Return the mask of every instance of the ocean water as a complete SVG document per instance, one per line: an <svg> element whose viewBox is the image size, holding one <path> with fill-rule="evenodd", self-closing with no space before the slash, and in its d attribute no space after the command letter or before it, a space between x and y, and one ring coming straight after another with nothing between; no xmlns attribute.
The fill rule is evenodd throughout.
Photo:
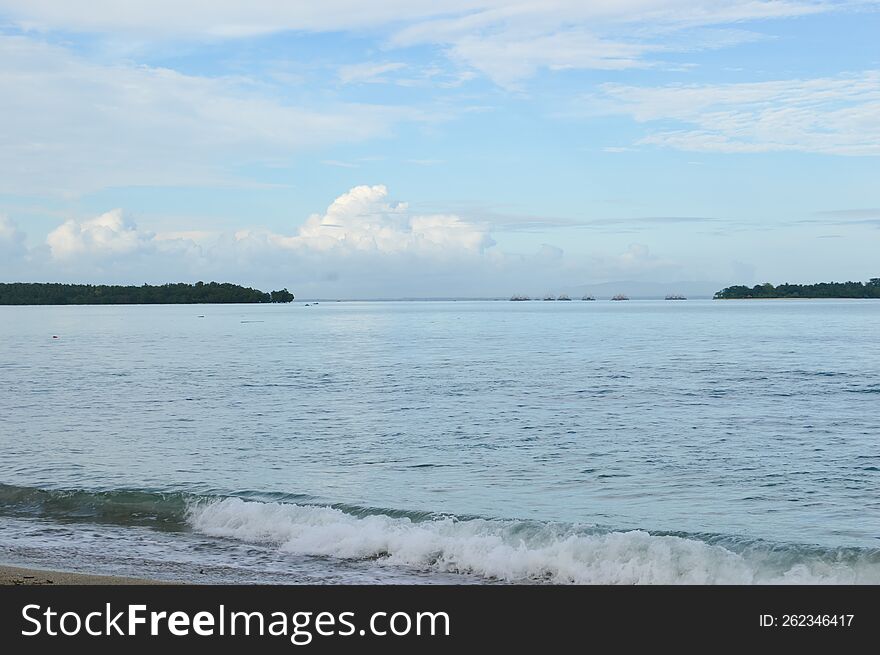
<svg viewBox="0 0 880 655"><path fill-rule="evenodd" d="M0 307L0 563L206 582L439 583L880 583L880 301L710 301L687 302L322 302L316 305Z"/></svg>

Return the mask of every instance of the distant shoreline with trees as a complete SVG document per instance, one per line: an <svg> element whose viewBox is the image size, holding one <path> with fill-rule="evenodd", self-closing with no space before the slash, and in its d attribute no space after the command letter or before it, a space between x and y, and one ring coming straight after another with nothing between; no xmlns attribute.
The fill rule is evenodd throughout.
<svg viewBox="0 0 880 655"><path fill-rule="evenodd" d="M109 305L132 304L213 304L236 303L288 303L294 301L294 295L286 289L268 292L229 283L205 282L200 281L194 284L176 283L137 286L46 283L0 283L0 305Z"/></svg>
<svg viewBox="0 0 880 655"><path fill-rule="evenodd" d="M787 283L775 286L770 283L766 283L752 287L741 285L731 286L715 293L714 299L762 299L803 298L807 299L832 298L844 299L849 298L859 299L880 298L880 278L873 278L866 283L858 282L831 282L801 285Z"/></svg>

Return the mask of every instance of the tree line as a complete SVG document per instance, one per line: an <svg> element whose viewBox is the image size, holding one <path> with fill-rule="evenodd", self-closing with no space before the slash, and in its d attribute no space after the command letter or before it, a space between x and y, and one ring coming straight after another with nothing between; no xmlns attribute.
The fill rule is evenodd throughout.
<svg viewBox="0 0 880 655"><path fill-rule="evenodd" d="M286 289L268 292L229 283L207 282L200 281L194 284L180 283L134 286L48 283L0 283L0 305L92 305L115 304L197 304L220 303L288 303L294 301L294 295Z"/></svg>
<svg viewBox="0 0 880 655"><path fill-rule="evenodd" d="M872 278L866 283L849 281L845 282L830 282L804 285L787 283L775 286L770 283L766 283L752 287L741 285L732 286L719 291L714 295L715 299L789 298L880 298L880 278Z"/></svg>

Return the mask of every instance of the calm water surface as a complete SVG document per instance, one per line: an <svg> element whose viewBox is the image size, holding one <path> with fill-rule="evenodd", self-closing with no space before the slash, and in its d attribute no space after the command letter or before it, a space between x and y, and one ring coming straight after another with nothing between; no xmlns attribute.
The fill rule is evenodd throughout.
<svg viewBox="0 0 880 655"><path fill-rule="evenodd" d="M498 302L461 301L208 306L0 307L0 556L4 561L189 579L217 581L466 582L504 581L599 582L879 582L880 565L880 301Z"/></svg>

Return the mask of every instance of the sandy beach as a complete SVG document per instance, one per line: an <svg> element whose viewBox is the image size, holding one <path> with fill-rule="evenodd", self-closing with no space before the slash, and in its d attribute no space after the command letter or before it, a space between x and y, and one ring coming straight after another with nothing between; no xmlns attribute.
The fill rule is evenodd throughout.
<svg viewBox="0 0 880 655"><path fill-rule="evenodd" d="M133 585L166 584L162 582L138 578L99 575L23 568L0 565L0 585L117 585Z"/></svg>

